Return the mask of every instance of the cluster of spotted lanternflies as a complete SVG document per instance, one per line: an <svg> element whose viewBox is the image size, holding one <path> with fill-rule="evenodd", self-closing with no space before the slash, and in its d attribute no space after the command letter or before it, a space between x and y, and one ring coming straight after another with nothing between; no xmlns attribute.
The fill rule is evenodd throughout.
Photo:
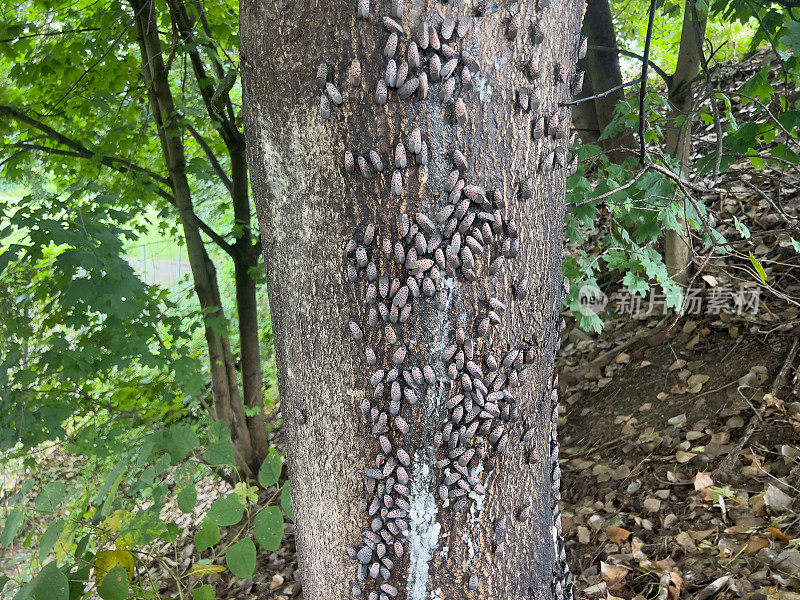
<svg viewBox="0 0 800 600"><path fill-rule="evenodd" d="M480 478L482 461L507 448L512 430L520 437L530 464L538 460L531 427L524 432L513 390L525 383L525 370L537 357L534 348L512 348L495 356L484 341L492 326L500 324L508 306L499 298L490 298L470 331L460 326L452 334L451 342L432 364L412 365L412 351L403 344L403 329L419 302L432 303L437 311L447 311L452 278L476 281L476 261L483 257L492 276L519 252L519 226L513 218L505 219L503 191L467 183L468 160L460 150L452 151L452 168L443 185L448 201L432 219L422 212L400 215L397 240L378 238L374 224L367 224L346 246L346 277L355 284L363 272L366 279L366 326L382 331L391 364L379 365L378 353L368 345L364 351L368 366L376 368L370 379L371 392L359 406L381 448L365 472L366 497L360 501L359 513L367 515L368 526L363 532L363 544L346 550L358 566L352 597L368 596L369 600L388 600L400 594L391 577L396 562L402 561L409 526L411 457L400 441L412 431L406 418L431 386L450 380L446 414L434 436L439 479L438 498L456 514L486 493ZM482 17L498 12L498 6L485 0L473 0L471 13L459 19L432 17L420 24L415 38L408 41L403 54L403 0L391 0L390 13L381 19L388 35L384 48L387 68L375 86L373 100L385 106L393 89L401 101L430 99L449 109L456 129L468 122L464 94L475 87L473 79L480 69L477 59L466 49L458 51L452 45L467 37ZM568 146L575 138L569 134L570 114L540 113L542 98L538 85L544 71L532 56L523 70L531 85L518 88L516 98L519 112L533 113L531 135L535 140L546 136L556 141L556 147L542 152L539 167L542 172L565 167ZM549 452L552 488L553 538L558 558L553 579L554 593L559 600L572 598L573 586L561 538L561 519L558 507L560 479L556 431L557 409L557 379L551 386L552 422ZM415 164L427 170L429 147L419 127L415 127L395 145L389 188L394 196L404 194L403 172ZM347 149L343 158L345 174L357 173L368 179L383 173L384 163L377 149L355 156ZM536 45L545 39L541 16L551 0L538 0L539 19L525 25L517 14L509 16L504 33L509 41L528 33ZM344 102L326 63L318 66L315 83L322 89L320 116L330 119L332 106ZM567 69L557 64L552 75L571 97L580 92L584 73L569 74ZM494 556L504 553L503 535L507 520L504 515L494 524ZM355 58L347 70L347 85L361 86L361 63ZM529 282L522 277L513 284L514 300L525 301ZM365 340L365 323L351 319L349 329L354 341ZM363 19L370 19L370 0L357 0L356 15ZM519 183L520 198L532 197L532 177ZM514 515L518 521L528 520L531 508L525 505ZM478 590L478 575L466 577L467 590ZM586 38L578 43L578 59L586 55ZM396 276L379 273L379 265ZM370 580L376 588L364 594ZM575 156L567 168L575 169Z"/></svg>

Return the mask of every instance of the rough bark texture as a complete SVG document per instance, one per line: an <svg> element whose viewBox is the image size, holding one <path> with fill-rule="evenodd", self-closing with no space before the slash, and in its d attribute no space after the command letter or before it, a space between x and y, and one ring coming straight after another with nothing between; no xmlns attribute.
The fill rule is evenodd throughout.
<svg viewBox="0 0 800 600"><path fill-rule="evenodd" d="M666 151L678 160L682 171L688 170L691 154L692 124L694 119L693 108L693 86L700 68L700 54L706 26L706 20L696 21L692 11L693 0L687 0L682 27L680 47L675 72L670 81L668 92L670 107L668 121L672 126L667 128L665 132ZM669 276L682 285L688 285L692 248L688 231L667 230L665 238L665 261Z"/></svg>
<svg viewBox="0 0 800 600"><path fill-rule="evenodd" d="M442 82L430 82L430 97L422 100L420 89L405 101L390 87L386 105L375 104L376 84L386 73L385 47L392 26L381 19L396 11L397 3L372 1L367 19L357 18L357 2L243 0L240 10L246 139L265 256L300 567L306 599L327 599L346 597L355 583L365 598L370 592L412 598L544 598L572 596L559 536L557 447L555 441L553 366L562 291L561 258L569 110L559 105L570 99L577 55L582 2L502 4L499 11L476 17L472 2L405 2L395 64L402 66L411 38L420 43L421 71L430 72L434 49L423 47L419 33L423 19L439 32L444 18L468 17L469 32L439 41L475 57L470 88L458 60L453 98L441 100ZM538 59L541 106L525 112L515 105L520 87L533 87L525 75L529 58ZM322 79L335 84L344 99L340 107L329 97L330 119L320 116L322 90L314 81L322 61L329 67ZM346 173L344 151L366 158L376 149L384 170ZM403 143L409 166L398 168L403 193L391 194L397 143ZM428 244L454 250L456 237L448 222L473 252L456 251L446 259L424 248ZM438 493L446 473L463 470L462 483L444 487L451 497L444 502ZM364 566L348 557L347 546L374 548ZM392 414L392 383L401 383L400 414L408 428ZM346 83L352 58L359 59L363 75L356 86ZM459 466L449 447L477 450ZM539 116L546 119L549 131L536 140L531 135ZM519 35L508 40L509 14L520 17ZM465 181L448 193L446 180L455 169ZM436 214L448 205L458 212L434 225ZM385 468L396 485L387 493L388 479L365 469ZM476 419L491 432L462 433ZM459 123L455 98L465 102L467 121ZM388 496L394 515L381 511ZM411 310L403 324L406 292ZM384 301L388 324L377 314ZM420 160L426 143L427 165L413 164ZM367 346L375 350L374 362L364 353ZM422 131L419 144L413 138L414 127ZM534 44L540 24L544 40ZM460 168L457 150L467 155ZM382 533L371 540L371 526Z"/></svg>
<svg viewBox="0 0 800 600"><path fill-rule="evenodd" d="M583 26L583 33L587 36L589 49L585 58L579 62L578 68L586 71L586 83L583 96L587 97L605 92L623 83L617 51L618 47L613 20L608 0L588 0ZM608 124L613 120L615 107L624 97L624 90L620 89L603 97L577 105L575 115L575 126L585 143L595 143ZM622 161L630 154L613 150L620 147L635 148L636 142L630 129L625 129L617 136L602 141L601 144L613 160Z"/></svg>

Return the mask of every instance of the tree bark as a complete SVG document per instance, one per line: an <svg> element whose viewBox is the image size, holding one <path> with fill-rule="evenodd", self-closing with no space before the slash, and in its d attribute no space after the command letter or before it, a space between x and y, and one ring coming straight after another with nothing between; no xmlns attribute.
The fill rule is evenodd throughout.
<svg viewBox="0 0 800 600"><path fill-rule="evenodd" d="M676 70L669 83L668 96L670 107L668 123L672 125L665 130L666 151L679 161L682 176L689 169L691 154L693 111L693 86L700 68L700 53L705 33L706 19L694 20L694 0L687 0L684 12L679 53L676 65ZM679 231L667 230L665 238L665 261L669 275L677 283L684 286L688 284L692 249L690 236L683 219L680 219L683 229ZM681 206L684 206L685 199L681 199Z"/></svg>
<svg viewBox="0 0 800 600"><path fill-rule="evenodd" d="M412 598L571 598L572 586L560 537L559 480L555 423L557 416L553 367L562 294L561 260L569 109L560 105L572 97L582 2L521 4L519 35L509 41L507 10L475 17L471 3L406 1L395 61L402 68L412 37L419 44L422 69L410 68L409 78L436 72L433 55L445 54L421 43L421 22L429 23L458 58L452 98L442 97L443 82L431 80L428 99L418 90L406 101L390 88L385 106L374 102L379 78L392 79L384 49L394 24L384 20L398 4L372 2L368 19L357 19L357 2L242 0L240 10L245 130L252 183L265 257L300 569L306 598L330 600L354 592ZM520 87L532 87L525 74L529 58L538 59L541 108L523 112L515 103ZM362 158L368 178L345 167L344 151ZM329 86L330 119L321 118L325 82L336 84L344 103ZM362 77L356 86L346 83L352 58L359 59ZM462 24L461 35L442 32L443 17ZM395 168L396 144L404 145L408 166ZM548 135L532 137L539 116L547 118ZM368 166L370 150L376 150L384 171ZM447 182L454 170L463 179L452 192ZM316 86L317 66L324 61L329 68ZM457 212L435 222L442 210Z"/></svg>
<svg viewBox="0 0 800 600"><path fill-rule="evenodd" d="M578 68L585 70L587 82L584 91L583 97L602 93L623 84L619 61L617 40L612 16L608 0L587 0L583 30L588 39L589 48L586 57L578 63ZM582 125L575 124L583 140L596 141L614 117L614 110L618 103L624 99L624 90L620 89L603 97L577 105L576 118L580 116ZM636 148L636 142L631 129L624 129L618 135L600 142L612 160L620 162L630 154L614 150L621 147ZM590 129L593 123L596 129ZM594 48L602 48L608 50L599 50Z"/></svg>

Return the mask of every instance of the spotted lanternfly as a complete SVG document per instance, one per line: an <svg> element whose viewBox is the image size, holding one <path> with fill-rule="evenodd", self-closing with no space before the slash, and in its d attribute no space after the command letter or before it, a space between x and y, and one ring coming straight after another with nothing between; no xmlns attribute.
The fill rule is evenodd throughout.
<svg viewBox="0 0 800 600"><path fill-rule="evenodd" d="M357 16L364 19L368 18L369 14L370 3L369 0L358 0L357 5Z"/></svg>
<svg viewBox="0 0 800 600"><path fill-rule="evenodd" d="M361 155L359 155L356 160L360 171L362 176L366 179L371 179L371 174L368 167L367 160Z"/></svg>
<svg viewBox="0 0 800 600"><path fill-rule="evenodd" d="M441 79L449 79L454 72L458 64L458 58L454 58L449 60L442 66L441 73Z"/></svg>
<svg viewBox="0 0 800 600"><path fill-rule="evenodd" d="M416 156L416 163L419 165L426 165L428 161L428 148L427 144L424 140L421 145L420 152Z"/></svg>
<svg viewBox="0 0 800 600"><path fill-rule="evenodd" d="M306 421L306 417L301 409L296 407L294 410L294 416L295 420L299 425L303 425Z"/></svg>
<svg viewBox="0 0 800 600"><path fill-rule="evenodd" d="M401 142L396 145L394 156L394 164L397 169L404 168L407 166L407 159L405 147Z"/></svg>
<svg viewBox="0 0 800 600"><path fill-rule="evenodd" d="M477 337L481 337L485 336L488 330L490 324L490 320L487 316L480 321L477 331Z"/></svg>
<svg viewBox="0 0 800 600"><path fill-rule="evenodd" d="M356 259L356 263L359 268L365 268L368 262L368 257L366 249L362 246L356 247L355 255Z"/></svg>
<svg viewBox="0 0 800 600"><path fill-rule="evenodd" d="M398 41L398 35L396 32L392 32L389 37L386 43L384 50L384 55L390 59L394 57L397 49Z"/></svg>
<svg viewBox="0 0 800 600"><path fill-rule="evenodd" d="M478 586L478 579L477 575L473 574L474 575L471 575L469 579L468 586L469 590L473 591L477 590Z"/></svg>
<svg viewBox="0 0 800 600"><path fill-rule="evenodd" d="M440 89L439 97L442 102L448 102L452 96L455 89L456 80L452 78L451 79L447 79Z"/></svg>
<svg viewBox="0 0 800 600"><path fill-rule="evenodd" d="M365 353L368 366L373 366L377 363L377 359L376 355L374 351L371 347L365 347Z"/></svg>
<svg viewBox="0 0 800 600"><path fill-rule="evenodd" d="M402 364L405 359L406 355L406 349L404 346L400 346L400 347L396 349L392 357L393 363L398 366Z"/></svg>
<svg viewBox="0 0 800 600"><path fill-rule="evenodd" d="M586 57L588 49L588 38L582 35L579 42L578 51L578 60L582 60Z"/></svg>
<svg viewBox="0 0 800 600"><path fill-rule="evenodd" d="M326 85L326 92L332 101L337 105L341 105L343 100L341 94L333 83L328 82Z"/></svg>
<svg viewBox="0 0 800 600"><path fill-rule="evenodd" d="M529 95L528 88L524 87L521 87L518 92L518 104L521 110L527 112L529 109Z"/></svg>
<svg viewBox="0 0 800 600"><path fill-rule="evenodd" d="M327 96L322 95L320 101L320 107L319 112L322 119L326 120L330 117L331 109L329 101Z"/></svg>
<svg viewBox="0 0 800 600"><path fill-rule="evenodd" d="M539 67L538 61L532 57L526 64L525 72L528 78L533 81L538 80L541 76L541 71Z"/></svg>
<svg viewBox="0 0 800 600"><path fill-rule="evenodd" d="M532 135L533 139L538 140L544 136L545 128L545 121L543 116L539 116L536 120L533 128Z"/></svg>
<svg viewBox="0 0 800 600"><path fill-rule="evenodd" d="M420 59L419 50L418 46L416 42L412 40L408 45L407 50L407 61L410 68L414 69L418 69L421 63Z"/></svg>
<svg viewBox="0 0 800 600"><path fill-rule="evenodd" d="M419 128L415 127L412 131L409 137L409 148L413 154L418 154L421 152L422 147L422 143L421 132ZM408 231L406 231L406 234L401 234L404 238Z"/></svg>
<svg viewBox="0 0 800 600"><path fill-rule="evenodd" d="M528 199L532 197L533 189L533 183L532 178L527 178L521 182L520 187L520 194L523 199Z"/></svg>
<svg viewBox="0 0 800 600"><path fill-rule="evenodd" d="M419 82L419 92L418 97L423 100L426 100L429 96L428 77L426 73L422 72L418 76Z"/></svg>
<svg viewBox="0 0 800 600"><path fill-rule="evenodd" d="M456 33L459 38L464 38L469 31L472 25L472 19L468 16L464 15L459 21L456 29Z"/></svg>
<svg viewBox="0 0 800 600"><path fill-rule="evenodd" d="M430 45L433 50L438 51L441 49L441 44L438 33L435 27L430 27L429 33Z"/></svg>
<svg viewBox="0 0 800 600"><path fill-rule="evenodd" d="M383 165L379 155L375 150L371 150L369 153L370 162L374 170L378 172L383 172Z"/></svg>
<svg viewBox="0 0 800 600"><path fill-rule="evenodd" d="M555 66L555 76L558 81L562 83L566 83L567 79L568 70L566 66L558 62Z"/></svg>
<svg viewBox="0 0 800 600"><path fill-rule="evenodd" d="M553 167L555 154L551 151L542 159L541 168L541 172L548 172L552 171Z"/></svg>
<svg viewBox="0 0 800 600"><path fill-rule="evenodd" d="M354 172L355 165L355 161L352 152L348 149L344 154L344 164L346 173L351 174Z"/></svg>
<svg viewBox="0 0 800 600"><path fill-rule="evenodd" d="M563 168L564 166L565 154L563 149L557 148L554 152L554 166L557 168Z"/></svg>
<svg viewBox="0 0 800 600"><path fill-rule="evenodd" d="M441 78L442 65L441 60L437 54L434 54L430 59L428 69L429 75L431 81L436 82Z"/></svg>
<svg viewBox="0 0 800 600"><path fill-rule="evenodd" d="M383 16L382 20L385 27L388 31L394 31L400 34L404 34L404 31L400 23L389 17Z"/></svg>
<svg viewBox="0 0 800 600"><path fill-rule="evenodd" d="M461 73L461 89L464 91L470 91L473 87L473 82L472 75L468 67L464 66Z"/></svg>
<svg viewBox="0 0 800 600"><path fill-rule="evenodd" d="M462 171L466 171L468 167L465 155L459 150L457 149L453 151L453 160L457 168Z"/></svg>
<svg viewBox="0 0 800 600"><path fill-rule="evenodd" d="M580 71L574 75L571 85L571 92L572 96L578 95L582 90L584 79L585 71Z"/></svg>
<svg viewBox="0 0 800 600"><path fill-rule="evenodd" d="M528 289L528 282L527 277L524 277L515 284L515 296L518 300L522 301L527 297Z"/></svg>
<svg viewBox="0 0 800 600"><path fill-rule="evenodd" d="M540 44L544 39L544 34L545 34L543 25L541 21L537 21L534 25L533 32L533 36L532 36L534 44Z"/></svg>
<svg viewBox="0 0 800 600"><path fill-rule="evenodd" d="M442 22L440 31L441 35L444 40L449 40L451 37L456 25L454 19L447 17Z"/></svg>
<svg viewBox="0 0 800 600"><path fill-rule="evenodd" d="M394 18L399 19L403 16L403 5L404 4L403 0L392 0L392 8L391 13Z"/></svg>
<svg viewBox="0 0 800 600"><path fill-rule="evenodd" d="M467 50L462 50L461 54L461 58L464 63L472 72L476 72L480 70L480 68L476 58Z"/></svg>
<svg viewBox="0 0 800 600"><path fill-rule="evenodd" d="M403 100L407 100L418 89L419 85L419 78L415 77L406 81L402 85L398 91L398 96ZM403 63L404 65L407 63Z"/></svg>
<svg viewBox="0 0 800 600"><path fill-rule="evenodd" d="M539 109L542 103L542 98L540 88L534 87L531 92L530 99L530 106L531 110L535 111Z"/></svg>
<svg viewBox="0 0 800 600"><path fill-rule="evenodd" d="M453 513L457 513L467 506L468 501L466 497L462 497L457 500L453 506Z"/></svg>
<svg viewBox="0 0 800 600"><path fill-rule="evenodd" d="M449 60L457 57L457 53L455 49L454 49L448 44L442 44L441 49L441 53L445 60Z"/></svg>
<svg viewBox="0 0 800 600"><path fill-rule="evenodd" d="M388 87L396 87L397 83L397 65L393 58L387 62L384 79Z"/></svg>
<svg viewBox="0 0 800 600"><path fill-rule="evenodd" d="M508 40L515 40L518 34L521 27L521 20L519 15L513 15L509 20L506 30L505 35Z"/></svg>
<svg viewBox="0 0 800 600"><path fill-rule="evenodd" d="M349 327L352 337L357 341L363 339L363 333L361 329L357 323L353 321L349 321Z"/></svg>
<svg viewBox="0 0 800 600"><path fill-rule="evenodd" d="M328 72L328 68L327 63L323 62L318 65L316 74L315 83L319 88L324 89L327 79Z"/></svg>
<svg viewBox="0 0 800 600"><path fill-rule="evenodd" d="M369 282L375 281L377 278L377 268L374 262L369 262L366 268L366 275Z"/></svg>
<svg viewBox="0 0 800 600"><path fill-rule="evenodd" d="M555 138L558 129L560 124L560 119L557 112L550 117L548 125L548 135L549 135Z"/></svg>
<svg viewBox="0 0 800 600"><path fill-rule="evenodd" d="M374 95L375 101L378 105L385 105L387 101L387 96L388 92L386 83L383 79L379 79L376 86L375 97Z"/></svg>
<svg viewBox="0 0 800 600"><path fill-rule="evenodd" d="M402 88L408 76L409 71L409 67L407 61L403 61L397 70L397 78L394 87L398 88Z"/></svg>
<svg viewBox="0 0 800 600"><path fill-rule="evenodd" d="M427 22L423 21L419 24L418 33L419 46L422 50L426 50L429 46L430 40L429 34L430 30L430 26Z"/></svg>
<svg viewBox="0 0 800 600"><path fill-rule="evenodd" d="M435 227L432 221L424 213L418 212L415 216L416 222L422 230L429 234L433 234L435 230Z"/></svg>

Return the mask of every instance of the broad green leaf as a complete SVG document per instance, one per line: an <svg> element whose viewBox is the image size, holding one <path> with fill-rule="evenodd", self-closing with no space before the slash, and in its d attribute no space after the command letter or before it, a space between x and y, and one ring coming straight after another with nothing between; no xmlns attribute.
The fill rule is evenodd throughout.
<svg viewBox="0 0 800 600"><path fill-rule="evenodd" d="M208 584L204 584L199 587L192 589L192 600L214 600L215 596L214 588Z"/></svg>
<svg viewBox="0 0 800 600"><path fill-rule="evenodd" d="M107 573L98 587L97 592L103 600L124 600L128 598L129 594L129 583L128 574L125 568L121 566L115 566Z"/></svg>
<svg viewBox="0 0 800 600"><path fill-rule="evenodd" d="M45 485L42 491L37 497L34 503L36 510L47 513L53 512L63 500L66 491L66 487L62 482L54 481Z"/></svg>
<svg viewBox="0 0 800 600"><path fill-rule="evenodd" d="M199 445L199 439L193 428L187 425L178 425L173 427L171 436L172 442L169 446L169 451L173 456L176 461L182 460L186 456Z"/></svg>
<svg viewBox="0 0 800 600"><path fill-rule="evenodd" d="M66 576L58 568L55 562L50 562L44 566L34 581L34 598L37 600L69 600L69 585Z"/></svg>
<svg viewBox="0 0 800 600"><path fill-rule="evenodd" d="M281 506L284 512L289 520L294 521L294 518L291 500L290 484L288 481L282 486L281 495Z"/></svg>
<svg viewBox="0 0 800 600"><path fill-rule="evenodd" d="M253 575L255 569L256 557L256 549L253 541L249 538L244 538L228 548L225 557L226 563L231 572L238 577L245 579L250 579Z"/></svg>
<svg viewBox="0 0 800 600"><path fill-rule="evenodd" d="M238 482L234 487L233 492L239 499L242 504L246 505L257 502L258 498L258 487L254 486L250 486L245 482Z"/></svg>
<svg viewBox="0 0 800 600"><path fill-rule="evenodd" d="M282 539L284 527L284 519L280 508L276 506L268 506L256 515L253 525L253 533L256 540L264 549L271 551L276 551L280 545Z"/></svg>
<svg viewBox="0 0 800 600"><path fill-rule="evenodd" d="M41 538L39 544L39 560L42 561L50 552L63 531L64 527L64 520L59 518L50 523Z"/></svg>
<svg viewBox="0 0 800 600"><path fill-rule="evenodd" d="M209 510L207 519L219 526L227 526L234 525L240 522L244 513L244 506L235 494L229 494L228 496L219 498L212 504Z"/></svg>
<svg viewBox="0 0 800 600"><path fill-rule="evenodd" d="M259 483L265 488L276 485L279 479L282 470L281 455L273 449L271 449L262 464L259 470L258 477Z"/></svg>
<svg viewBox="0 0 800 600"><path fill-rule="evenodd" d="M205 457L209 464L216 466L235 466L235 458L230 444L225 438L211 444L205 452Z"/></svg>
<svg viewBox="0 0 800 600"><path fill-rule="evenodd" d="M191 483L179 491L177 498L177 503L180 510L185 513L192 513L197 503L197 493L195 484Z"/></svg>
<svg viewBox="0 0 800 600"><path fill-rule="evenodd" d="M24 520L24 514L18 509L13 509L8 515L1 535L0 536L0 545L4 549L10 545L14 538L18 529Z"/></svg>
<svg viewBox="0 0 800 600"><path fill-rule="evenodd" d="M202 524L201 528L195 533L194 540L195 547L198 552L202 552L215 546L220 541L221 537L219 526L207 519L205 519Z"/></svg>

